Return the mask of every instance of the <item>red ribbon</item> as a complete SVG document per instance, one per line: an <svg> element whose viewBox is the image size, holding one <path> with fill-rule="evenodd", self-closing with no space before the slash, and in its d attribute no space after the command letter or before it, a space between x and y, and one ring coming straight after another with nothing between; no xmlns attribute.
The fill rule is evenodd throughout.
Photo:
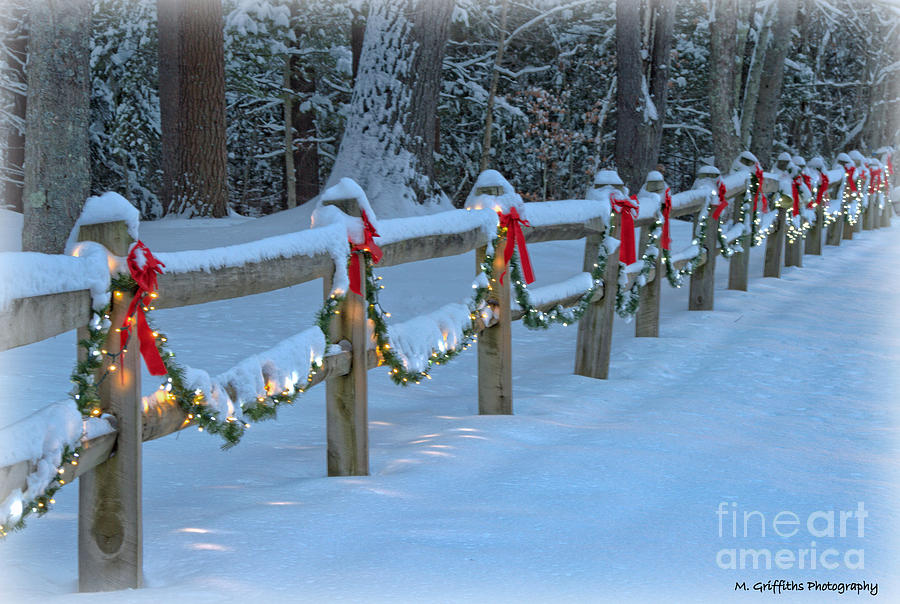
<svg viewBox="0 0 900 604"><path fill-rule="evenodd" d="M518 245L519 253L526 284L531 284L534 280L534 276L532 267L527 250L525 238L521 226L531 226L528 221L520 217L516 207L512 206L507 214L498 214L500 218L500 226L507 228L506 243L504 251L504 261L507 266L512 258L516 245ZM503 278L506 273L505 269L500 278L500 283L503 284Z"/></svg>
<svg viewBox="0 0 900 604"><path fill-rule="evenodd" d="M892 156L888 155L886 162L886 168L888 175L892 176L894 172L894 170L892 162Z"/></svg>
<svg viewBox="0 0 900 604"><path fill-rule="evenodd" d="M728 203L726 199L726 187L720 178L717 187L718 198L719 202L712 216L714 220L718 220L723 212L728 207Z"/></svg>
<svg viewBox="0 0 900 604"><path fill-rule="evenodd" d="M881 170L873 169L871 172L871 178L869 190L869 193L875 193L880 189L881 185Z"/></svg>
<svg viewBox="0 0 900 604"><path fill-rule="evenodd" d="M637 216L638 212L639 203L636 195L631 195L630 199L623 197L617 197L611 196L611 203L612 209L618 212L621 217L620 234L620 251L619 260L627 265L636 262L636 255L634 229L634 220Z"/></svg>
<svg viewBox="0 0 900 604"><path fill-rule="evenodd" d="M355 252L368 252L371 256L374 263L377 264L383 258L383 252L374 241L374 237L379 236L376 230L369 220L365 211L361 210L361 217L364 228L364 241L361 243L355 243L350 240L351 248L351 255L349 267L349 278L350 290L358 295L362 296L359 257L361 255Z"/></svg>
<svg viewBox="0 0 900 604"><path fill-rule="evenodd" d="M768 212L767 204L767 200L763 192L764 178L764 174L761 167L757 162L755 170L755 175L758 185L757 190L754 196L754 212L756 212L758 208L758 202L761 196L762 202L762 209L763 213Z"/></svg>
<svg viewBox="0 0 900 604"><path fill-rule="evenodd" d="M830 182L826 174L823 172L820 176L820 184L817 193L815 202L809 201L808 207L813 207L813 205L817 206L822 203L825 193L829 186Z"/></svg>
<svg viewBox="0 0 900 604"><path fill-rule="evenodd" d="M133 279L138 284L138 289L130 303L125 320L120 330L120 347L123 357L130 333L131 326L136 323L140 352L151 375L157 376L165 375L167 371L155 342L155 337L147 322L144 308L150 304L144 300L148 297L153 298L157 287L157 275L163 273L162 269L165 265L152 255L149 249L141 241L137 241L132 247L127 257L127 264ZM139 251L143 259L143 263L139 262Z"/></svg>
<svg viewBox="0 0 900 604"><path fill-rule="evenodd" d="M792 181L793 214L795 216L799 215L800 211L799 196L800 198L800 187L801 179L799 176L795 176Z"/></svg>
<svg viewBox="0 0 900 604"><path fill-rule="evenodd" d="M670 236L670 214L672 207L672 198L670 190L668 186L665 191L663 204L662 205L662 214L664 219L662 233L660 241L662 249L670 250L671 239Z"/></svg>
<svg viewBox="0 0 900 604"><path fill-rule="evenodd" d="M844 168L848 178L848 182L851 192L857 192L858 190L854 178L854 173L856 168L853 166Z"/></svg>
<svg viewBox="0 0 900 604"><path fill-rule="evenodd" d="M812 184L811 177L806 173L801 173L801 177L804 183L807 187L810 193L812 192Z"/></svg>

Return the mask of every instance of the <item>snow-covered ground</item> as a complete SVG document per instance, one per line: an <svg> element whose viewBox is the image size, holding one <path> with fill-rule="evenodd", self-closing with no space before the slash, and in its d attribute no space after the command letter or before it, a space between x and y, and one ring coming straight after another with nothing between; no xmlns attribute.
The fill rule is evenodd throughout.
<svg viewBox="0 0 900 604"><path fill-rule="evenodd" d="M325 477L324 386L316 387L271 423L254 426L235 449L221 453L218 438L191 430L144 445L144 590L94 595L77 595L76 488L65 487L53 511L0 543L0 602L23 602L718 602L755 600L754 583L767 580L877 582L880 601L900 601L900 497L900 420L897 403L900 332L897 228L868 232L784 272L783 279L761 279L762 249L753 249L750 292L727 291L727 261L718 260L715 312L687 312L687 292L664 285L660 339L634 339L633 325L617 319L609 381L572 376L576 328L532 331L513 325L515 416L478 417L474 350L435 370L433 380L405 389L393 385L381 369L369 373L371 477ZM267 294L153 313L181 362L217 373L311 325L322 295L319 282ZM73 333L0 354L0 424L6 425L65 395L76 349ZM476 262L468 255L384 269L383 303L397 321L467 297ZM142 225L142 238L155 252L227 244L291 229L289 216L212 223L166 220ZM529 246L540 286L580 273L582 252L579 242L553 242ZM730 549L793 552L792 569L722 570ZM842 601L855 595L807 591L781 594L788 601ZM685 223L674 222L675 247L689 237ZM302 208L294 211L297 225L309 220ZM825 535L833 511L835 536ZM735 591L735 582L746 582L749 592ZM145 374L146 392L157 384Z"/></svg>

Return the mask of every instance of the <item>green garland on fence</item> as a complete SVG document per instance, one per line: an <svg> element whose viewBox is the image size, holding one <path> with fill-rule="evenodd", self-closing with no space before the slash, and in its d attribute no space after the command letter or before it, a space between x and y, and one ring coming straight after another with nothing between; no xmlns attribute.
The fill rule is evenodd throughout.
<svg viewBox="0 0 900 604"><path fill-rule="evenodd" d="M859 220L866 204L863 203L863 178L853 180L856 186L856 192L851 191L849 186L845 183L844 188L844 196L846 199L844 206L844 212L846 220L851 226L855 226Z"/></svg>
<svg viewBox="0 0 900 604"><path fill-rule="evenodd" d="M766 229L762 230L760 227L763 214L753 207L753 198L761 185L755 174L751 173L748 177L744 198L738 220L745 225L745 230L749 230L751 247L757 247L773 232L776 225L776 221L772 221ZM766 215L773 210L770 208Z"/></svg>
<svg viewBox="0 0 900 604"><path fill-rule="evenodd" d="M366 283L367 317L372 320L377 350L384 364L390 367L390 377L398 386L430 379L430 367L448 362L477 340L477 328L490 292L487 283L493 280L493 250L506 230L499 226L497 236L480 266L485 279L473 285L475 291L468 305L472 324L463 330L461 343L444 351L433 352L424 371L410 371L391 345L386 317L390 316L381 306L378 295L381 278L374 275L371 254L364 252ZM102 415L99 386L116 368L116 362L126 350L112 353L102 348L111 328L108 304L103 310L94 311L87 328L87 337L78 342L83 352L71 376L73 401L85 419ZM232 415L220 420L219 411L211 410L201 389L191 391L185 384L185 370L174 360L175 354L168 349L166 336L154 330L157 346L168 374L167 380L159 387L167 401L178 404L186 414L185 425L194 424L199 430L222 435L224 450L238 444L250 424ZM591 274L592 284L569 310L558 305L547 312L534 307L522 275L517 252L513 255L509 267L517 302L524 312L523 321L531 329L545 329L556 322L566 325L576 322L584 315L595 293L603 283L611 237L605 232ZM669 250L661 250L658 244L663 222L657 217L640 260L642 264L632 287L626 290L628 275L626 264L620 262L617 273L616 313L623 317L633 317L639 302L639 289L661 254L669 283L674 287L682 287L684 277L693 273L703 256L703 248L682 269L675 269ZM55 502L54 495L66 483L63 477L67 466L77 466L82 447L65 444L55 476L44 492L22 506L22 512L15 523L0 526L0 538L25 527L27 517L32 514L43 516ZM772 224L762 232L760 214L751 207L753 196L760 185L755 175L750 174L737 223L744 224L744 233L731 243L726 240L720 224L717 235L721 254L727 258L744 251L738 239L749 233L753 246L759 246L772 230ZM312 383L323 363L312 362L305 383L299 381L290 389L268 391L247 407L241 404L242 417L254 422L275 418L279 407L294 402ZM870 199L862 193L863 179L858 179L856 194L844 186L841 210L832 214L825 210L825 225L832 223L843 213L850 225L855 225ZM330 326L347 294L331 294L317 313L316 322L330 345ZM136 291L137 285L130 275L117 275L111 281L111 290L116 298L123 291ZM708 225L709 203L702 208L691 245L699 245L705 238ZM787 228L797 230L795 237L805 237L810 222L801 216L803 229L795 228L789 212ZM112 361L105 372L96 378L106 358Z"/></svg>
<svg viewBox="0 0 900 604"><path fill-rule="evenodd" d="M378 282L382 279L374 275L372 259L368 252L364 252L365 262L367 316L373 323L373 329L376 345L376 349L383 364L389 367L389 375L394 383L403 386L420 383L424 379L431 379L430 372L432 366L445 364L470 347L473 342L477 340L479 318L484 319L483 311L489 291L487 286L476 281L473 287L474 291L471 299L467 304L469 312L470 325L463 329L461 341L454 346L442 351L434 351L426 361L426 368L421 371L410 371L401 357L391 345L389 331L386 319L390 314L383 309L379 300L379 292L385 287ZM489 250L481 264L482 271L489 279L493 278L492 272L493 256Z"/></svg>
<svg viewBox="0 0 900 604"><path fill-rule="evenodd" d="M159 388L169 402L177 404L186 414L185 425L192 424L197 426L198 430L220 435L225 441L221 447L224 451L238 444L252 422L276 419L278 407L291 404L310 387L316 374L324 365L320 362L315 361L310 365L306 380L294 383L292 387L279 390L274 388L269 389L249 404L240 403L241 414L243 421L232 414L221 419L219 411L213 409L207 404L206 394L200 389L190 390L185 383L185 369L174 360L175 355L166 346L167 339L161 332L156 341L168 375L166 380Z"/></svg>
<svg viewBox="0 0 900 604"><path fill-rule="evenodd" d="M103 347L110 326L109 305L100 310L92 310L92 316L86 328L87 336L79 340L78 345L83 351L70 377L74 386L69 394L84 419L101 416L99 388L110 372L106 371L97 379L97 373L103 365L104 358L111 358L115 361L121 353L110 354ZM27 517L34 513L39 517L47 513L55 502L55 494L67 483L63 477L68 466L77 466L83 447L78 445L65 444L52 479L44 491L33 499L22 504L22 511L17 520L10 525L0 524L0 538L6 537L8 533L24 529ZM85 436L83 432L78 441Z"/></svg>
<svg viewBox="0 0 900 604"><path fill-rule="evenodd" d="M702 243L705 241L708 228L709 216L709 201L701 207L701 209L692 235L691 246L698 246L698 252L680 270L675 267L669 250L662 249L662 264L665 269L667 279L672 287L679 288L683 286L685 277L693 274L700 264L703 257L704 251Z"/></svg>
<svg viewBox="0 0 900 604"><path fill-rule="evenodd" d="M47 513L55 502L55 493L66 484L63 475L67 465L77 466L82 447L76 446L64 445L59 465L50 483L41 494L28 502L22 504L22 511L17 520L11 524L7 525L0 524L0 539L5 538L9 533L25 529L27 516L34 514L40 517Z"/></svg>
<svg viewBox="0 0 900 604"><path fill-rule="evenodd" d="M740 239L749 232L746 225L742 225L742 233L730 241L726 239L725 233L722 228L722 224L721 223L717 225L717 231L718 249L720 254L727 259L732 257L736 254L741 253L744 251L743 247L740 242Z"/></svg>
<svg viewBox="0 0 900 604"><path fill-rule="evenodd" d="M658 213L654 226L650 229L645 247L640 259L635 264L640 263L640 268L636 273L636 277L630 288L628 288L629 273L628 266L620 261L617 277L616 306L616 313L621 317L629 320L636 314L640 300L639 291L646 283L646 278L656 265L660 255L659 240L661 236L663 223Z"/></svg>
<svg viewBox="0 0 900 604"><path fill-rule="evenodd" d="M603 276L605 272L607 263L607 254L603 252L605 248L605 237L599 248L597 260L593 265L590 275L593 284L579 298L575 305L568 310L559 304L547 311L539 310L532 302L519 264L518 251L511 257L509 272L515 295L516 301L523 313L523 322L529 329L547 329L553 324L561 324L567 326L580 320L589 307L595 293L603 284Z"/></svg>

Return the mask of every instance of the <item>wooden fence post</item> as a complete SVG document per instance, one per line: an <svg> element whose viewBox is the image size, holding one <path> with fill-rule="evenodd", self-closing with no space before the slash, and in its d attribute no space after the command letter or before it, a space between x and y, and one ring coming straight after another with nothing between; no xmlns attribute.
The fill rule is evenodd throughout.
<svg viewBox="0 0 900 604"><path fill-rule="evenodd" d="M718 221L710 213L704 241L699 242L700 246L706 250L706 258L704 264L697 268L691 276L689 298L689 310L713 310L714 300L714 280L716 257L718 255L717 244Z"/></svg>
<svg viewBox="0 0 900 604"><path fill-rule="evenodd" d="M778 215L775 222L775 230L768 235L767 239L764 264L764 277L773 277L780 278L782 267L782 253L784 246L786 224L785 216L786 210L780 207L777 209Z"/></svg>
<svg viewBox="0 0 900 604"><path fill-rule="evenodd" d="M662 272L661 253L654 262L655 276L653 281L639 288L639 304L636 315L635 326L635 337L659 337L659 329L660 300ZM640 236L639 249L641 256L646 249L650 231L653 227L645 226L641 228ZM593 268L593 261L589 267ZM584 270L589 270L586 265ZM587 257L584 262L587 264Z"/></svg>
<svg viewBox="0 0 900 604"><path fill-rule="evenodd" d="M116 417L117 437L113 456L79 478L78 544L79 556L79 592L107 591L141 587L143 581L142 560L142 457L141 358L136 330L132 329L126 346L128 350L124 357L106 361L100 372L109 371L99 387L102 411ZM114 255L127 256L131 242L125 222L119 222L81 226L79 240L100 242ZM110 315L111 327L105 345L106 351L119 351L119 334L116 329L124 323L133 292L122 292L114 295ZM78 329L79 338L87 337L86 328Z"/></svg>
<svg viewBox="0 0 900 604"><path fill-rule="evenodd" d="M803 238L797 237L792 244L785 232L785 266L789 267L791 266L802 267L802 255ZM785 220L785 230L787 230L787 220Z"/></svg>
<svg viewBox="0 0 900 604"><path fill-rule="evenodd" d="M511 276L507 273L501 285L499 278L507 268L502 254L507 239L501 238L495 243L493 266L494 279L489 283L490 290L488 297L493 313L499 319L497 323L487 328L478 336L477 349L478 373L478 407L480 415L509 415L513 413L512 370L512 359L510 289ZM487 248L481 247L476 252L476 272L480 272Z"/></svg>
<svg viewBox="0 0 900 604"><path fill-rule="evenodd" d="M827 227L826 245L839 246L843 237L843 233L845 225L844 213L842 211L833 222Z"/></svg>
<svg viewBox="0 0 900 604"><path fill-rule="evenodd" d="M351 368L348 374L341 376L331 376L326 381L327 469L329 476L364 476L369 474L367 398L367 356L368 342L365 259L363 252L352 252L358 255L359 278L361 295L348 290L344 300L339 306L330 326L331 342L348 343L351 350ZM343 199L324 202L336 206L349 216L361 217L358 202L354 199ZM333 287L333 277L323 279L324 298L330 297ZM344 270L339 265L334 270Z"/></svg>
<svg viewBox="0 0 900 604"><path fill-rule="evenodd" d="M864 210L862 220L862 230L872 230L874 227L874 217L876 208L876 204L874 202L873 196L869 193L869 206ZM866 185L867 189L868 185Z"/></svg>
<svg viewBox="0 0 900 604"><path fill-rule="evenodd" d="M892 209L891 204L886 198L884 207L881 214L881 227L891 227L891 217Z"/></svg>
<svg viewBox="0 0 900 604"><path fill-rule="evenodd" d="M816 206L816 220L811 227L807 234L804 252L807 255L822 255L822 237L824 229L825 211L823 206L828 201L826 196L822 203Z"/></svg>
<svg viewBox="0 0 900 604"><path fill-rule="evenodd" d="M618 247L614 252L608 253L606 269L603 278L604 296L599 300L594 299L578 323L575 366L574 374L600 379L608 379L613 322L616 306L619 253ZM596 262L599 248L602 243L603 235L598 234L587 236L585 246L584 270L590 272ZM610 233L614 238L618 233L619 216L612 212L609 225Z"/></svg>
<svg viewBox="0 0 900 604"><path fill-rule="evenodd" d="M844 218L843 221L843 225L841 233L842 240L853 240L853 235L857 225L851 225L849 221Z"/></svg>

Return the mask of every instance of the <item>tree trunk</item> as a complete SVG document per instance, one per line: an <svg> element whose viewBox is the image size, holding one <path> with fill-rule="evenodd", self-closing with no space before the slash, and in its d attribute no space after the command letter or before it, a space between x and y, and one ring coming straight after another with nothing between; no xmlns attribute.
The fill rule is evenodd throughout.
<svg viewBox="0 0 900 604"><path fill-rule="evenodd" d="M761 23L753 49L741 106L741 150L750 148L752 131L763 71L765 63L771 27L768 19L769 7L763 9L761 17Z"/></svg>
<svg viewBox="0 0 900 604"><path fill-rule="evenodd" d="M665 114L668 72L674 17L673 0L650 0L646 2L618 2L616 6L617 30L617 104L618 120L616 144L616 161L619 174L630 190L637 190L643 183L647 174L657 163ZM642 27L642 9L647 23L647 27Z"/></svg>
<svg viewBox="0 0 900 604"><path fill-rule="evenodd" d="M296 176L294 157L294 135L293 124L294 98L290 89L291 81L291 56L286 56L284 64L283 77L284 100L283 105L284 127L285 188L286 202L286 208L291 209L297 207Z"/></svg>
<svg viewBox="0 0 900 604"><path fill-rule="evenodd" d="M299 140L293 139L294 186L296 203L301 204L318 195L320 187L319 176L319 161L315 113L311 106L304 111L301 103L293 103L291 121L295 135ZM310 63L293 54L290 58L290 90L300 98L310 98L316 91L315 71L309 64ZM295 34L298 41L303 40L306 34L299 22L301 17L296 4L292 4L291 8Z"/></svg>
<svg viewBox="0 0 900 604"><path fill-rule="evenodd" d="M159 198L164 214L169 212L170 203L175 196L175 175L180 172L182 165L180 139L179 134L182 130L179 95L180 87L180 56L179 29L181 0L157 0L158 38L158 66L161 133L161 165L165 176L162 180Z"/></svg>
<svg viewBox="0 0 900 604"><path fill-rule="evenodd" d="M23 209L22 199L24 170L26 109L27 103L25 66L28 42L25 6L19 3L11 3L4 9L6 20L4 31L7 37L5 44L8 57L6 64L7 77L14 90L8 91L11 97L9 104L11 116L6 122L6 144L3 171L3 196L0 207L7 206L22 213Z"/></svg>
<svg viewBox="0 0 900 604"><path fill-rule="evenodd" d="M771 33L771 43L766 53L765 61L762 71L765 75L760 85L759 94L755 110L755 117L750 148L763 165L768 166L773 148L774 132L782 89L784 70L784 63L791 45L791 33L797 14L797 0L778 0L774 27Z"/></svg>
<svg viewBox="0 0 900 604"><path fill-rule="evenodd" d="M162 202L168 214L178 214L188 217L199 216L224 217L227 213L228 189L225 116L224 55L224 41L222 5L220 0L158 0L160 39L160 85L164 194L168 195ZM177 70L175 81L163 79ZM169 27L174 27L174 31L163 31ZM173 95L177 102L172 106Z"/></svg>
<svg viewBox="0 0 900 604"><path fill-rule="evenodd" d="M734 94L735 80L740 78L740 71L736 70L737 0L713 0L715 4L715 20L710 26L709 90L710 98L710 117L712 137L716 166L722 173L726 173L739 152L739 134L736 130L734 102Z"/></svg>
<svg viewBox="0 0 900 604"><path fill-rule="evenodd" d="M435 121L442 76L442 62L454 0L380 0L371 3L360 62L348 119L329 183L334 184L342 177L351 177L365 189L377 212L379 208L394 211L440 196L434 180Z"/></svg>
<svg viewBox="0 0 900 604"><path fill-rule="evenodd" d="M351 7L352 15L350 37L350 41L352 65L352 76L354 83L358 73L360 60L366 28L366 16L355 7ZM292 12L294 9L295 4L292 4Z"/></svg>
<svg viewBox="0 0 900 604"><path fill-rule="evenodd" d="M754 3L750 0L735 0L736 6L736 10L735 14L736 22L735 66L733 106L736 110L741 106L742 93L744 86L744 62L747 46L747 42L751 25L750 18L754 9Z"/></svg>
<svg viewBox="0 0 900 604"><path fill-rule="evenodd" d="M493 114L499 75L499 68L502 61L505 48L505 42L508 11L508 0L503 0L501 11L501 17L499 38L492 71L490 88L486 104L485 121L485 125L480 163L480 171L482 172L488 169L489 165L489 160L492 143Z"/></svg>
<svg viewBox="0 0 900 604"><path fill-rule="evenodd" d="M90 41L92 12L90 0L71 0L59 3L35 2L30 4L30 28L28 44L27 101L25 152L23 250L62 254L68 236L90 191L90 153L88 132L90 115Z"/></svg>

